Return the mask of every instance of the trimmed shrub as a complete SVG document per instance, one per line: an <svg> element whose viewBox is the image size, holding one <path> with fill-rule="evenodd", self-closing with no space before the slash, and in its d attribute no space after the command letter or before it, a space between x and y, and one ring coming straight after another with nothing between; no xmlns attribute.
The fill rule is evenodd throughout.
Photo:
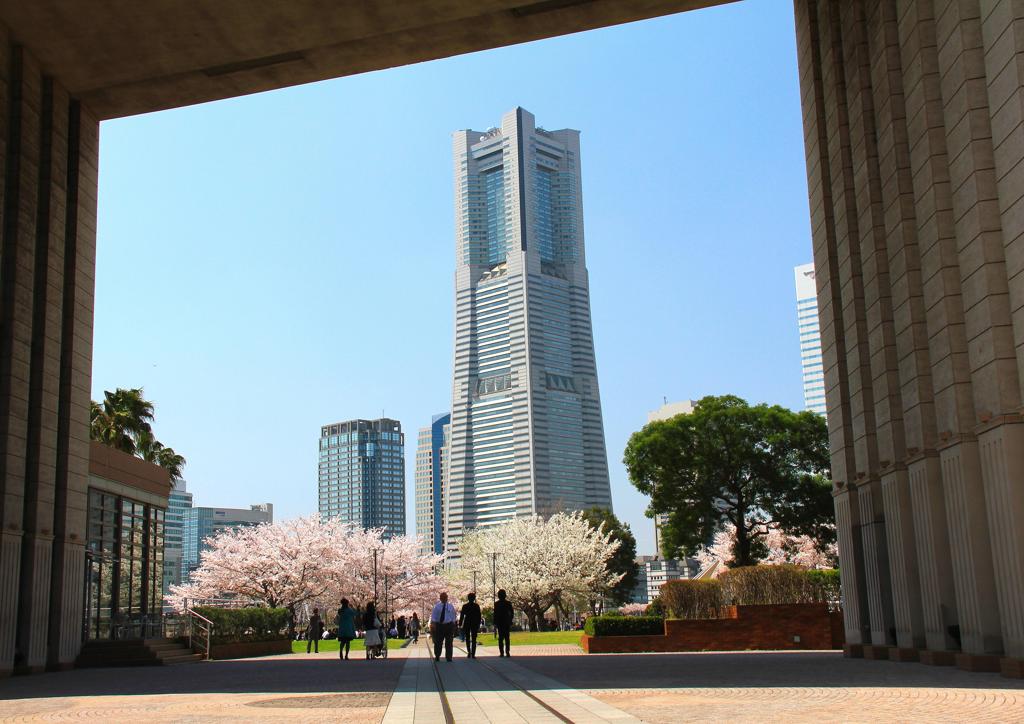
<svg viewBox="0 0 1024 724"><path fill-rule="evenodd" d="M660 601L670 617L682 619L710 619L717 618L725 602L722 586L719 579L681 579L668 582L661 586Z"/></svg>
<svg viewBox="0 0 1024 724"><path fill-rule="evenodd" d="M241 608L223 608L211 606L195 607L196 612L213 622L214 626L212 643L232 643L246 641L260 641L273 640L287 637L282 631L287 625L289 617L288 610L281 608L251 607Z"/></svg>
<svg viewBox="0 0 1024 724"><path fill-rule="evenodd" d="M815 600L828 602L833 607L839 607L841 600L841 582L839 569L826 569L824 570L807 570L805 574L814 590Z"/></svg>
<svg viewBox="0 0 1024 724"><path fill-rule="evenodd" d="M653 599L648 606L645 612L646 616L665 618L667 614L662 600L660 596Z"/></svg>
<svg viewBox="0 0 1024 724"><path fill-rule="evenodd" d="M831 602L831 589L838 586L838 575L823 571L809 571L794 565L763 565L735 568L724 572L718 579L722 587L723 598L726 603L745 605L785 604Z"/></svg>
<svg viewBox="0 0 1024 724"><path fill-rule="evenodd" d="M649 616L634 617L612 616L594 616L587 619L584 626L585 633L590 636L625 636L648 635L664 635L664 623L661 618Z"/></svg>

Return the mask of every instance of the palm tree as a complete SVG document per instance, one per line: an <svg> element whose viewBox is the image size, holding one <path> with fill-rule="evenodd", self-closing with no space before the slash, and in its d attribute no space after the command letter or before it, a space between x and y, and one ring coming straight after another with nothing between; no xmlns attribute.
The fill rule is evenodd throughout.
<svg viewBox="0 0 1024 724"><path fill-rule="evenodd" d="M182 470L186 462L185 458L155 439L150 431L139 436L137 447L137 454L148 462L154 463L168 470L170 474L170 479L172 483L180 479Z"/></svg>
<svg viewBox="0 0 1024 724"><path fill-rule="evenodd" d="M157 440L153 434L151 424L154 418L154 404L145 399L143 388L118 388L114 391L105 391L103 405L91 400L91 438L122 451L156 464L168 470L172 482L179 481L186 459Z"/></svg>
<svg viewBox="0 0 1024 724"><path fill-rule="evenodd" d="M143 397L143 390L139 388L128 389L118 388L114 392L105 391L103 405L91 401L91 438L133 455L138 452L138 442L141 436L151 433L151 423L154 415L152 403Z"/></svg>

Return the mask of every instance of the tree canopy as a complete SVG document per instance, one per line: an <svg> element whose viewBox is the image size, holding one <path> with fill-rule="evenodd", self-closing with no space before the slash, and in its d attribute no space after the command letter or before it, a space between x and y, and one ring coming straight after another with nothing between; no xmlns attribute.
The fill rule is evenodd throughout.
<svg viewBox="0 0 1024 724"><path fill-rule="evenodd" d="M736 396L709 397L700 400L692 413L650 423L631 436L623 456L632 484L651 498L649 514L668 513L668 523L661 528L664 556L693 555L730 524L736 528L732 564L751 566L766 555L764 539L773 528L794 535L807 535L823 546L835 539L829 470L828 437L825 419L809 411L794 412L781 406L751 405Z"/></svg>
<svg viewBox="0 0 1024 724"><path fill-rule="evenodd" d="M168 470L172 482L180 479L186 460L172 448L164 445L154 437L152 427L154 416L154 404L145 399L143 388L119 388L114 391L105 391L102 404L91 400L90 421L90 434L92 439L160 466Z"/></svg>
<svg viewBox="0 0 1024 724"><path fill-rule="evenodd" d="M611 573L621 575L621 579L602 594L617 605L628 603L637 581L636 541L628 524L622 523L613 512L606 508L594 507L581 513L583 518L596 530L609 534L612 541L617 541L621 544L607 562L607 568Z"/></svg>

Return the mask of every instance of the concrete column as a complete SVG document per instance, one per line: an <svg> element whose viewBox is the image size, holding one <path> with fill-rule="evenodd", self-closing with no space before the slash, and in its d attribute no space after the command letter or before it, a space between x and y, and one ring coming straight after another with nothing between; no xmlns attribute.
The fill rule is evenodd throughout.
<svg viewBox="0 0 1024 724"><path fill-rule="evenodd" d="M896 643L902 649L917 649L925 646L925 630L916 545L915 524L908 471L898 470L882 476L882 489L886 513L885 526L890 558L889 563L892 585Z"/></svg>
<svg viewBox="0 0 1024 724"><path fill-rule="evenodd" d="M995 600L994 576L991 552L987 534L988 526L977 441L968 439L950 445L940 451L954 573L962 651L971 654L998 654L1002 647L998 608L992 605Z"/></svg>
<svg viewBox="0 0 1024 724"><path fill-rule="evenodd" d="M1004 251L1018 375L1024 387L1024 162L1024 7L1018 3L985 1L980 3L982 36L988 103L991 113L991 130L1000 224L1003 235ZM1005 653L1010 657L1024 659L1024 557L1024 442L1021 424L1011 415L984 427L980 434L989 518Z"/></svg>
<svg viewBox="0 0 1024 724"><path fill-rule="evenodd" d="M836 93L826 79L824 60L831 44L828 23L822 24L817 0L798 0L795 6L798 59L801 86L810 211L814 252L827 405L838 544L843 573L842 592L845 635L848 655L862 655L864 644L871 642L865 582L865 567L860 532L860 507L857 500L854 424L850 403L850 376L848 372L847 342L843 334L844 310L831 161L832 136L829 130L829 120L835 106L825 92Z"/></svg>
<svg viewBox="0 0 1024 724"><path fill-rule="evenodd" d="M860 528L865 566L865 584L869 614L871 643L875 646L886 647L896 644L891 579L889 568L889 553L885 518L883 512L883 498L880 480L858 485L858 502L860 506L861 524ZM887 657L887 653L873 650L870 654L874 657Z"/></svg>
<svg viewBox="0 0 1024 724"><path fill-rule="evenodd" d="M950 627L958 625L959 620L951 561L945 497L942 488L941 469L937 453L912 460L909 469L911 503L914 520L915 545L921 593L925 646L933 652L954 651L960 647L950 632Z"/></svg>
<svg viewBox="0 0 1024 724"><path fill-rule="evenodd" d="M97 121L80 111L58 81L46 75L33 57L0 29L0 140L3 149L2 226L0 268L0 590L0 673L41 671L47 666L70 665L80 649L83 555L86 532L85 509L88 469L88 412L91 362L96 186ZM84 160L79 138L91 138Z"/></svg>

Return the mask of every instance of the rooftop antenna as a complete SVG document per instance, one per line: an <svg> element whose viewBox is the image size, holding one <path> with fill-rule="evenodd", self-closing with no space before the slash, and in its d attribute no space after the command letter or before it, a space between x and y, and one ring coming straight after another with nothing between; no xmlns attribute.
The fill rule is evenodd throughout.
<svg viewBox="0 0 1024 724"><path fill-rule="evenodd" d="M667 405L667 396L663 396L663 404Z"/></svg>

